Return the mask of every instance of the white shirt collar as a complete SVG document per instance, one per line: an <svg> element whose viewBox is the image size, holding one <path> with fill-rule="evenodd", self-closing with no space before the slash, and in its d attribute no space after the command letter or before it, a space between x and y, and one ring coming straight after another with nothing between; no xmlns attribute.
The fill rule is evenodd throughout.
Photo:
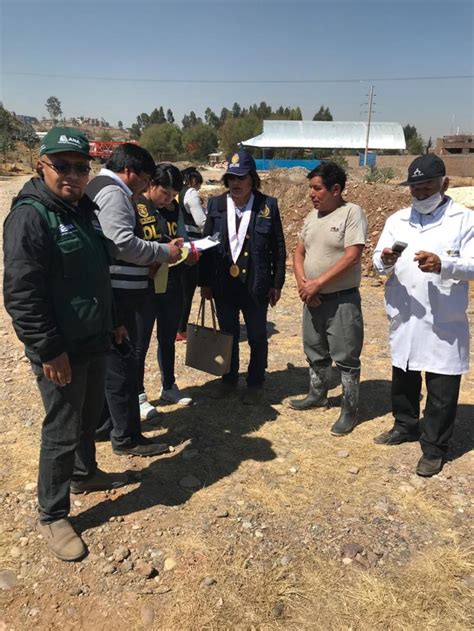
<svg viewBox="0 0 474 631"><path fill-rule="evenodd" d="M101 168L99 175L107 176L115 180L120 187L125 191L130 198L133 196L133 192L131 190L119 176L118 174L110 170L105 168Z"/></svg>

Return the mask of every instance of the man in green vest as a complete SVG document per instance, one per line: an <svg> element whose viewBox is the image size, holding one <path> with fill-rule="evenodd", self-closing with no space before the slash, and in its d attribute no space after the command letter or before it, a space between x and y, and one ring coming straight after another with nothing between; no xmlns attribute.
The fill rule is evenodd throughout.
<svg viewBox="0 0 474 631"><path fill-rule="evenodd" d="M11 210L4 225L4 302L18 337L23 343L37 381L46 413L42 428L38 480L39 531L54 554L64 561L77 561L86 554L86 547L69 522L70 494L109 489L124 485L124 478L98 470L96 461L94 435L103 405L104 391L105 358L113 334L112 295L109 276L107 245L95 215L96 206L84 193L90 170L89 142L81 131L71 128L52 128L43 139L37 169L39 177L31 178L13 201ZM116 342L120 342L126 331L120 326L114 332Z"/></svg>

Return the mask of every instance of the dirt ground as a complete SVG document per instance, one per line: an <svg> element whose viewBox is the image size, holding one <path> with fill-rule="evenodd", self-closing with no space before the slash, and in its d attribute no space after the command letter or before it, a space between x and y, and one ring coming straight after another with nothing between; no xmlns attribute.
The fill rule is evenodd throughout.
<svg viewBox="0 0 474 631"><path fill-rule="evenodd" d="M184 366L184 343L177 343L177 384L191 394L197 403L192 408L164 407L160 425L143 424L147 435L160 435L174 447L172 452L160 458L144 459L114 456L108 443L98 443L98 463L106 471L130 471L135 482L117 492L72 496L72 522L90 548L85 561L69 565L53 558L36 531L36 477L42 406L30 369L4 310L0 314L0 380L3 394L0 411L0 631L37 629L106 630L154 629L267 631L280 629L365 630L471 629L474 622L470 616L474 583L471 524L473 508L474 381L472 373L463 378L456 427L448 462L441 474L425 481L413 474L421 450L416 442L392 448L373 445L373 437L390 427L390 364L382 285L375 277L365 277L361 288L366 329L361 389L360 424L349 437L333 438L328 430L338 416L341 390L336 372L329 409L298 413L286 407L287 398L304 395L308 382L300 335L301 310L290 268L282 300L269 314L270 350L265 404L251 409L240 403L241 390L222 402L211 398L217 380ZM398 205L400 192L392 187L374 187L366 194L361 184L352 182L347 198L366 197L374 211L370 213L370 241L375 241L383 217ZM285 186L268 181L263 190L278 193L290 243L308 206L300 192L285 199ZM156 402L160 386L153 346L148 359L146 381L149 398ZM12 196L27 178L0 181L2 219ZM241 368L249 357L243 331Z"/></svg>

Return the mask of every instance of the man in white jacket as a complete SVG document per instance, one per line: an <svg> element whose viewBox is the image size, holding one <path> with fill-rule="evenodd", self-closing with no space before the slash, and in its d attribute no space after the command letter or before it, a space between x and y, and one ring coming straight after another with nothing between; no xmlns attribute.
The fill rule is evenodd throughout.
<svg viewBox="0 0 474 631"><path fill-rule="evenodd" d="M423 455L417 464L417 475L428 477L440 472L444 463L456 416L461 376L469 370L469 326L466 313L468 304L468 281L474 279L474 212L456 203L445 194L449 184L443 160L434 155L425 155L417 158L409 165L407 182L412 195L412 206L398 211L388 218L374 253L373 262L377 272L389 276L385 288L385 305L390 324L389 332L392 361L392 409L395 420L394 427L373 439L378 444L395 445L419 439ZM425 371L427 397L423 420L419 424L421 381L421 371Z"/></svg>

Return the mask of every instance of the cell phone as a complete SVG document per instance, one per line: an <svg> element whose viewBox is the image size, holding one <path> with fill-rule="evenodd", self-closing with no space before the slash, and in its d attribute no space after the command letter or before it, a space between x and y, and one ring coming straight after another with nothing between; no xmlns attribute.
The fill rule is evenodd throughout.
<svg viewBox="0 0 474 631"><path fill-rule="evenodd" d="M405 242L399 241L395 241L391 248L393 252L400 254L405 250L408 244Z"/></svg>

